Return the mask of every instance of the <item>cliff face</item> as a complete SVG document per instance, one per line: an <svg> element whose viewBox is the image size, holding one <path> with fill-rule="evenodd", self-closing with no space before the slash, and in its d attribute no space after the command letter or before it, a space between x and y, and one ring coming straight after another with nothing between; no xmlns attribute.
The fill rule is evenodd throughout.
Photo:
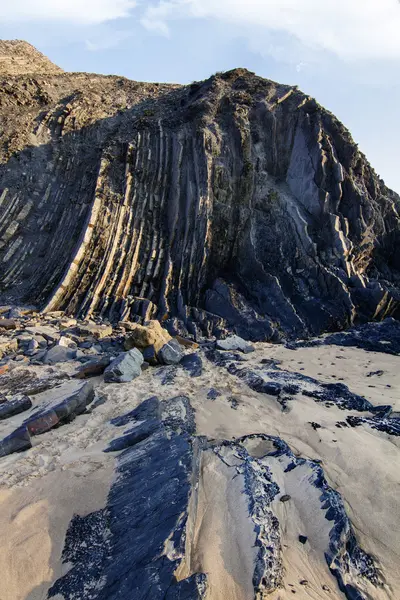
<svg viewBox="0 0 400 600"><path fill-rule="evenodd" d="M114 320L141 317L166 319L170 328L198 335L218 334L227 328L254 339L276 339L281 335L302 336L346 327L355 322L400 315L400 257L396 249L400 241L400 198L382 183L352 140L350 134L336 118L296 88L280 85L239 69L187 86L136 83L122 78L82 74L0 75L0 231L1 299L39 305L83 316L99 313Z"/></svg>

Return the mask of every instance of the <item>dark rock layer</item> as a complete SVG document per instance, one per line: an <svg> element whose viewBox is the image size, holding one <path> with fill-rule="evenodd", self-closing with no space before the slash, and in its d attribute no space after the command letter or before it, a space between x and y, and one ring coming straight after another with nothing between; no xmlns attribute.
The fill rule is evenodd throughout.
<svg viewBox="0 0 400 600"><path fill-rule="evenodd" d="M289 481L307 481L309 493L317 497L320 506L313 518L330 524L324 557L341 590L349 600L365 600L368 596L365 591L381 586L380 576L372 558L360 548L340 495L330 487L318 462L296 457L286 443L279 438L261 434L245 436L234 441L215 441L195 436L194 414L187 397L181 396L162 402L153 396L131 412L112 421L116 427L132 426L121 437L114 440L107 451L124 450L117 458L118 476L112 485L105 508L85 517L75 516L68 529L62 560L70 566L67 573L55 582L49 592L49 599L59 594L67 600L83 596L89 600L111 600L115 598L199 600L206 597L207 575L200 572L191 573L181 581L175 575L183 561L190 563L190 549L195 542L191 538L196 517L197 495L202 476L202 457L210 453L214 455L217 467L231 469L242 482L239 493L244 495L248 519L254 532L254 558L252 580L255 598L265 598L283 585L283 572L281 534L282 525L275 514L273 504L282 492L280 486ZM281 473L279 486L275 479L274 471ZM279 499L292 501L289 494Z"/></svg>

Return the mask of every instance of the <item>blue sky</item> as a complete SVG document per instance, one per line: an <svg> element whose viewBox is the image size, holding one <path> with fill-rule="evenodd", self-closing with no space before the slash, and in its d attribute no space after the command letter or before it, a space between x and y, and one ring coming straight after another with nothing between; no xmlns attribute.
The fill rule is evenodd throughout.
<svg viewBox="0 0 400 600"><path fill-rule="evenodd" d="M400 193L400 4L398 0L162 0L10 0L0 0L0 37L4 39L26 39L66 70L118 74L137 80L185 83L204 78L215 72L241 66L251 70L262 76L284 83L295 84L337 115L351 131L356 142L389 186Z"/></svg>

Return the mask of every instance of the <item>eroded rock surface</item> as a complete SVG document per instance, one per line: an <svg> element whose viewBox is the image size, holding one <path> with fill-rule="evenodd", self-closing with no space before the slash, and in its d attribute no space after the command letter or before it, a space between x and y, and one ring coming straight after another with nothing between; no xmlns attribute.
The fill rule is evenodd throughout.
<svg viewBox="0 0 400 600"><path fill-rule="evenodd" d="M399 197L386 187L357 148L346 128L317 102L294 87L277 84L240 68L188 86L137 83L118 77L62 73L46 67L45 72L17 74L10 64L14 55L2 46L4 68L0 96L0 226L1 294L5 302L17 300L81 316L99 313L116 321L164 319L171 333L200 337L231 330L248 339L263 340L309 335L344 328L361 321L399 315Z"/></svg>

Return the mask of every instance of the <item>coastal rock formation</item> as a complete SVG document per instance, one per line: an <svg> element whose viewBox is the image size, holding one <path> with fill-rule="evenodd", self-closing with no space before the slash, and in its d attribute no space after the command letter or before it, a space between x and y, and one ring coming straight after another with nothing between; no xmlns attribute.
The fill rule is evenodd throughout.
<svg viewBox="0 0 400 600"><path fill-rule="evenodd" d="M339 120L295 87L277 84L239 68L187 86L138 83L119 77L62 73L24 46L24 59L32 54L35 64L30 73L23 65L14 68L15 43L0 46L2 61L0 99L0 292L2 301L33 304L50 311L61 310L84 318L97 313L114 321L164 319L170 332L201 336L221 335L230 330L247 339L266 340L313 335L400 314L400 266L397 248L400 242L399 196L384 186Z"/></svg>
<svg viewBox="0 0 400 600"><path fill-rule="evenodd" d="M164 600L287 600L295 595L300 600L397 600L400 583L398 564L400 543L395 526L400 514L398 498L400 421L398 353L400 332L392 318L353 330L348 335L355 345L337 335L330 345L314 339L308 345L245 343L237 336L196 344L178 337L166 342L158 352L149 342L162 325L143 326L128 322L114 327L106 323L68 318L60 311L44 313L1 306L7 351L0 361L0 512L0 597L14 600L143 598ZM124 351L136 329L138 347ZM60 350L67 352L49 365L47 358Z"/></svg>

